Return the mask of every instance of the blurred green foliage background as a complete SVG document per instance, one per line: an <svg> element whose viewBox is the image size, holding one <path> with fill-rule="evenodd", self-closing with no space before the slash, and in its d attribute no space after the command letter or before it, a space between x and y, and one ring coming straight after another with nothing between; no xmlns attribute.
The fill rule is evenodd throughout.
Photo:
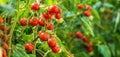
<svg viewBox="0 0 120 57"><path fill-rule="evenodd" d="M61 13L64 20L64 22L60 24L54 22L55 26L55 30L58 37L57 41L58 41L63 50L67 50L72 55L74 55L74 57L119 57L120 55L120 0L41 0L41 4L40 5L41 7L39 11L37 12L40 13L40 14L46 10L45 7L45 6L49 6L54 4L57 3L62 12L63 13ZM35 0L0 0L0 16L2 16L6 21L10 18L8 17L12 17L12 23L15 20L17 15L19 16L18 18L26 17L30 18L30 14L32 13L29 7L34 1ZM21 27L17 21L17 24L13 33L13 40L12 40L15 51L11 56L14 57L16 56L21 57L19 56L28 57L34 57L34 55L29 54L25 53L25 51L22 45L23 45L24 42L28 42L28 39L25 38L27 38L31 39L30 42L32 39L29 37L33 37L33 33L31 32L22 32L23 29L29 30L33 30L32 29L26 28ZM92 43L93 41L93 52L89 53L87 53L83 46L84 42L79 39L78 40L75 36L76 31L80 31L89 38ZM80 3L84 4L86 7L86 5L90 5L92 6L92 10L90 11L93 17L93 19L88 18L83 15L82 14L83 11L78 9L78 4L80 4ZM50 57L69 57L68 53L63 52L59 54L50 53L47 55L45 56ZM37 42L39 47L37 48L43 51L43 47L44 49L44 50L45 55L48 49L49 51L49 49L46 43L44 46L42 42L38 40L38 42ZM74 36L72 38L70 35L71 31L72 32ZM12 27L12 24L11 26L8 27ZM7 23L4 24L7 25ZM40 56L39 54L38 57ZM23 35L20 35L21 34ZM24 39L21 39L22 38Z"/></svg>

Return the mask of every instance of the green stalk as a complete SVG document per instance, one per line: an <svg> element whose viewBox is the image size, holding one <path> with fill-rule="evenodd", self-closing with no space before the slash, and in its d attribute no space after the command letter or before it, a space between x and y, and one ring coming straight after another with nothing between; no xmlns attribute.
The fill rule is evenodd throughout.
<svg viewBox="0 0 120 57"><path fill-rule="evenodd" d="M17 7L18 10L16 14L18 15L16 15L16 19L15 19L13 24L12 25L10 32L11 37L9 39L8 46L9 44L8 56L9 57L11 56L11 51L12 47L11 49L12 40L12 36L17 23L19 19L19 14L18 16L19 12L19 4L20 0L18 0L18 6L17 4L18 8Z"/></svg>
<svg viewBox="0 0 120 57"><path fill-rule="evenodd" d="M12 35L16 26L16 24L19 19L18 15L17 15L15 20L10 31L11 38L10 36L9 41L9 46L8 57L10 57L11 51L12 38Z"/></svg>
<svg viewBox="0 0 120 57"><path fill-rule="evenodd" d="M48 56L46 55L52 51L50 50L48 50L44 55L43 57L44 57Z"/></svg>
<svg viewBox="0 0 120 57"><path fill-rule="evenodd" d="M37 34L38 26L37 26L33 28L34 38L35 39ZM34 49L33 53L35 56L36 57L36 40L34 43Z"/></svg>

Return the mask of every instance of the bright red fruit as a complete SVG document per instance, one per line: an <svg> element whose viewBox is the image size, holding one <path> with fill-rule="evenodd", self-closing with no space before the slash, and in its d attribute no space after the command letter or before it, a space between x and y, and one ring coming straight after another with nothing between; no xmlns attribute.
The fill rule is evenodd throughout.
<svg viewBox="0 0 120 57"><path fill-rule="evenodd" d="M32 19L30 19L30 25L35 26L39 25L38 24L38 18L34 17L32 21Z"/></svg>
<svg viewBox="0 0 120 57"><path fill-rule="evenodd" d="M91 15L91 13L90 12L86 10L85 12L84 10L84 15L88 17L92 16Z"/></svg>
<svg viewBox="0 0 120 57"><path fill-rule="evenodd" d="M1 34L0 32L0 39L3 35L2 32Z"/></svg>
<svg viewBox="0 0 120 57"><path fill-rule="evenodd" d="M87 50L89 52L93 51L93 48L92 47L88 47Z"/></svg>
<svg viewBox="0 0 120 57"><path fill-rule="evenodd" d="M54 5L49 7L49 11L50 13L54 13L54 11L57 7L58 6Z"/></svg>
<svg viewBox="0 0 120 57"><path fill-rule="evenodd" d="M2 57L7 57L7 55L6 50L2 49Z"/></svg>
<svg viewBox="0 0 120 57"><path fill-rule="evenodd" d="M26 18L21 18L20 21L20 25L25 26L27 25L28 21L28 19Z"/></svg>
<svg viewBox="0 0 120 57"><path fill-rule="evenodd" d="M0 24L4 23L3 22L3 20L1 16L0 18Z"/></svg>
<svg viewBox="0 0 120 57"><path fill-rule="evenodd" d="M78 7L79 9L83 9L84 8L83 4L79 4Z"/></svg>
<svg viewBox="0 0 120 57"><path fill-rule="evenodd" d="M40 26L44 26L46 24L40 19L38 22Z"/></svg>
<svg viewBox="0 0 120 57"><path fill-rule="evenodd" d="M50 26L47 27L48 30L53 30L54 29L54 25L52 23L48 25Z"/></svg>
<svg viewBox="0 0 120 57"><path fill-rule="evenodd" d="M6 43L8 43L8 39L6 35L3 36L3 41Z"/></svg>
<svg viewBox="0 0 120 57"><path fill-rule="evenodd" d="M60 9L58 8L56 8L54 12L55 14L60 13Z"/></svg>
<svg viewBox="0 0 120 57"><path fill-rule="evenodd" d="M31 6L31 10L39 10L39 8L40 8L38 3L36 2L34 2Z"/></svg>
<svg viewBox="0 0 120 57"><path fill-rule="evenodd" d="M60 13L60 9L58 9L56 5L51 6L49 8L49 12L53 14L54 13Z"/></svg>
<svg viewBox="0 0 120 57"><path fill-rule="evenodd" d="M92 42L88 42L88 46L91 47L93 46L93 43Z"/></svg>
<svg viewBox="0 0 120 57"><path fill-rule="evenodd" d="M39 34L39 38L43 41L47 41L49 37L49 34L45 32L41 32L41 34Z"/></svg>
<svg viewBox="0 0 120 57"><path fill-rule="evenodd" d="M2 47L6 50L8 50L8 45L4 42L2 45Z"/></svg>
<svg viewBox="0 0 120 57"><path fill-rule="evenodd" d="M51 19L52 15L53 14L48 13L44 13L43 15L45 19L46 20L47 20Z"/></svg>
<svg viewBox="0 0 120 57"><path fill-rule="evenodd" d="M50 38L48 41L49 48L50 46L51 48L55 46L56 46L57 43L55 38Z"/></svg>
<svg viewBox="0 0 120 57"><path fill-rule="evenodd" d="M77 32L76 35L77 38L82 38L82 36L83 36L81 32Z"/></svg>
<svg viewBox="0 0 120 57"><path fill-rule="evenodd" d="M4 26L0 27L0 28L2 31L6 31L8 28L5 26Z"/></svg>
<svg viewBox="0 0 120 57"><path fill-rule="evenodd" d="M88 43L89 41L89 40L85 35L82 40L83 40L83 41Z"/></svg>
<svg viewBox="0 0 120 57"><path fill-rule="evenodd" d="M92 8L89 4L87 7L87 10L91 10Z"/></svg>
<svg viewBox="0 0 120 57"><path fill-rule="evenodd" d="M61 18L61 14L60 13L56 13L58 14L55 14L56 19L60 19Z"/></svg>
<svg viewBox="0 0 120 57"><path fill-rule="evenodd" d="M56 46L52 47L52 51L55 53L59 53L60 52L60 48L57 44Z"/></svg>
<svg viewBox="0 0 120 57"><path fill-rule="evenodd" d="M28 52L32 52L34 49L34 45L31 43L26 43L25 46L24 46L26 51Z"/></svg>

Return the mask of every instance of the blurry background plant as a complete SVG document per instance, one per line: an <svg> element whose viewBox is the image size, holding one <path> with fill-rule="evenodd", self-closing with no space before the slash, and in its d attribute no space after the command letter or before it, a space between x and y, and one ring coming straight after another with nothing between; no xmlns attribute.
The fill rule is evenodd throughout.
<svg viewBox="0 0 120 57"><path fill-rule="evenodd" d="M43 56L50 57L73 57L71 56L78 57L91 57L89 56L98 57L119 57L120 55L120 14L120 9L119 4L120 6L120 1L118 0L77 0L37 0L40 4L40 9L37 13L41 15L42 13L42 12L46 11L46 7L52 5L57 4L58 6L61 10L62 20L62 24L59 20L59 22L54 22L54 30L57 35L57 41L60 46L63 52L56 54L50 51L50 49L45 41L45 43L44 43L39 40L36 41L36 46L37 52L36 50L36 55L33 53L27 53L25 52L24 43L30 42L33 40L35 32L34 27L28 26L24 27L20 26L19 22L18 22L20 18L26 17L29 19L33 13L35 12L31 11L30 6L34 1L35 0L0 0L0 15L4 20L5 21L3 25L8 27L9 28L7 32L4 32L0 31L3 35L4 33L9 35L10 33L12 36L12 38L13 39L9 40L9 48L11 44L10 42L12 40L12 47L13 52L10 54L8 54L8 56L15 57L21 57L19 56L26 57L35 57L37 54L37 57ZM84 37L83 36L87 36L87 40L88 38L91 43L92 41L93 46L93 50L90 52L84 48L89 44L87 44L83 41L82 41ZM85 16L83 13L88 5L89 5L93 6L91 10L88 11L92 14L91 15L90 17ZM80 39L76 37L76 32L80 32L82 33L82 38L80 38ZM79 4L83 4L84 9L79 9L78 6ZM41 27L38 27L38 30L41 30ZM10 39L11 37L8 38Z"/></svg>

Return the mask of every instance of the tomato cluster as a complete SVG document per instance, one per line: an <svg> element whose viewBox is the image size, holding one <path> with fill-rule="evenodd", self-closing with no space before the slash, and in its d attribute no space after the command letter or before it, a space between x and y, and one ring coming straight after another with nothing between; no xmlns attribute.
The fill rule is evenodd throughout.
<svg viewBox="0 0 120 57"><path fill-rule="evenodd" d="M83 36L82 32L76 32L76 36L78 39L82 39L83 42L87 44L87 45L84 46L87 51L90 52L94 49L92 47L93 45L92 41L91 43L90 40L86 37L88 36Z"/></svg>
<svg viewBox="0 0 120 57"><path fill-rule="evenodd" d="M85 16L90 17L91 15L90 11L88 11L92 9L93 8L89 5L87 5L84 12L83 13ZM79 4L78 7L80 10L84 9L84 5L83 4Z"/></svg>
<svg viewBox="0 0 120 57"><path fill-rule="evenodd" d="M59 53L60 51L60 47L58 45L55 37L57 37L55 35L51 35L46 32L40 31L38 33L40 40L44 41L48 41L47 42L49 46L52 50L54 53Z"/></svg>
<svg viewBox="0 0 120 57"><path fill-rule="evenodd" d="M8 46L8 38L6 34L4 33L7 31L7 27L3 25L4 20L2 19L4 18L0 17L0 30L3 32L0 33L0 37L2 40L2 57L7 57L7 52L9 47Z"/></svg>
<svg viewBox="0 0 120 57"><path fill-rule="evenodd" d="M29 25L34 26L38 26L38 25L45 28L45 30L40 30L38 33L38 37L39 35L40 40L45 41L47 41L49 46L52 50L54 53L59 53L60 52L60 48L58 44L57 43L56 38L52 36L52 34L47 33L46 30L53 30L54 28L54 24L50 21L52 21L51 18L52 20L52 16L56 16L55 17L57 21L61 21L62 17L61 16L61 12L57 5L53 5L49 7L48 8L47 12L43 12L42 16L38 17L31 17L30 19L26 18L21 18L19 22L21 26L25 26L29 24ZM26 43L24 46L26 51L28 52L32 52L34 49L34 45L31 43ZM39 7L40 5L36 2L35 2L30 6L32 7L30 7L32 11L37 11L41 8Z"/></svg>

